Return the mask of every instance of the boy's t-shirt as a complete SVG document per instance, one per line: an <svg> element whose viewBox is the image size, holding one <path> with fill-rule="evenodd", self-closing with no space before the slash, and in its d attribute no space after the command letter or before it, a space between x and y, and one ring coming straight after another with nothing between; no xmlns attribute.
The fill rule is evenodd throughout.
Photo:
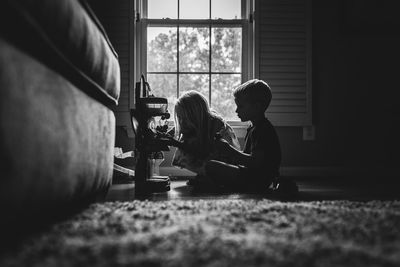
<svg viewBox="0 0 400 267"><path fill-rule="evenodd" d="M279 176L279 172L281 161L281 151L279 139L274 127L267 118L254 122L254 124L248 128L247 133L245 139L244 148L243 152L251 155L258 159L250 166L246 166L254 172L263 177L273 178Z"/></svg>

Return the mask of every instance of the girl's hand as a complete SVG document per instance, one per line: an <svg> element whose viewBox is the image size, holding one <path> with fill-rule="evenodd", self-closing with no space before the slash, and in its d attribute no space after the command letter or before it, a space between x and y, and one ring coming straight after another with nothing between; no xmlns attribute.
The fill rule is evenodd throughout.
<svg viewBox="0 0 400 267"><path fill-rule="evenodd" d="M158 140L162 141L164 143L169 146L180 147L182 146L182 142L181 142L173 137L174 136L168 135L170 134L162 133L158 132L157 135Z"/></svg>

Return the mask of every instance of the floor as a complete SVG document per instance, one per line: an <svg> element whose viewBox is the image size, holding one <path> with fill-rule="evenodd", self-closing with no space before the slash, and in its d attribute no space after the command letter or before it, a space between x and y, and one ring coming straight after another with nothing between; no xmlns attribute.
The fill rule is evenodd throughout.
<svg viewBox="0 0 400 267"><path fill-rule="evenodd" d="M143 198L150 200L159 201L178 199L188 200L205 199L264 199L262 198L290 201L336 200L353 200L360 201L400 199L400 192L396 186L387 179L380 180L375 183L369 180L368 182L356 179L348 179L329 177L314 177L310 178L304 177L294 177L293 180L298 184L299 192L295 198L284 198L275 196L268 194L221 193L201 193L193 191L192 187L186 184L187 180L183 179L175 179L171 180L171 187L169 191L160 193L153 193ZM120 182L112 185L106 197L106 201L130 201L136 199L144 199L135 196L135 186L133 181Z"/></svg>

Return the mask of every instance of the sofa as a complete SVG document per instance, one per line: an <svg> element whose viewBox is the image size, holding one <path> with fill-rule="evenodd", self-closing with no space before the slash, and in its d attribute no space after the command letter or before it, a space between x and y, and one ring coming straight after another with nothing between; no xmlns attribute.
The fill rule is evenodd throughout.
<svg viewBox="0 0 400 267"><path fill-rule="evenodd" d="M113 166L113 154L115 138L115 118L112 107L118 104L120 88L120 69L117 55L104 29L86 2L82 0L6 0L1 3L0 16L0 194L1 228L7 232L7 228L1 226L32 225L46 218L57 216L82 204L92 202L103 198L112 182Z"/></svg>

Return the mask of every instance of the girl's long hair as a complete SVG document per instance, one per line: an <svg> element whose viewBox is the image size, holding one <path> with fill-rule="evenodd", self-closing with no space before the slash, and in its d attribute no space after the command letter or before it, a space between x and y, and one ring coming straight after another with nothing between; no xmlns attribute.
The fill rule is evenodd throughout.
<svg viewBox="0 0 400 267"><path fill-rule="evenodd" d="M183 94L176 102L174 110L175 117L174 117L177 137L182 140L192 139L193 143L200 153L206 155L210 152L210 148L214 140L215 128L215 118L222 122L222 118L210 109L207 99L199 92L192 90Z"/></svg>

